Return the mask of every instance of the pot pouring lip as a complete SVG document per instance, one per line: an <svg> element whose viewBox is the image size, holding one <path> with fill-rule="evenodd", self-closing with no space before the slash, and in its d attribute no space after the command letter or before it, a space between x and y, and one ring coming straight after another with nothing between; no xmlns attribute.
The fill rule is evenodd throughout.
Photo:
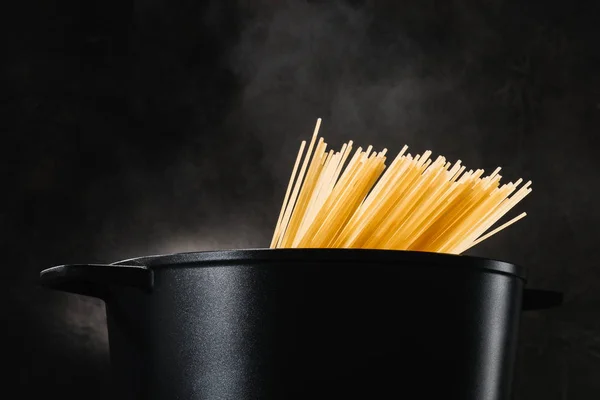
<svg viewBox="0 0 600 400"><path fill-rule="evenodd" d="M184 266L189 267L192 263L196 267L207 267L233 265L248 265L281 263L338 265L343 264L363 265L368 268L377 265L390 265L397 264L400 268L404 265L478 269L517 277L526 281L526 271L524 267L504 261L480 257L427 252L397 250L320 248L316 249L310 248L276 249L256 248L248 249L186 252L178 253L137 257L119 261L111 264L116 266L120 265L141 266L154 270L158 269Z"/></svg>

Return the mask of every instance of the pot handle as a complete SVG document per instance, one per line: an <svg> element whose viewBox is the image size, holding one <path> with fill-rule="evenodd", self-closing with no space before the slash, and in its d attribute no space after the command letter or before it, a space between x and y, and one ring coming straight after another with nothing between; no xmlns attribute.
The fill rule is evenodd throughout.
<svg viewBox="0 0 600 400"><path fill-rule="evenodd" d="M534 289L524 289L523 296L522 309L525 311L546 309L560 306L563 302L563 294L560 292L546 290Z"/></svg>
<svg viewBox="0 0 600 400"><path fill-rule="evenodd" d="M107 291L109 287L130 287L139 289L146 292L150 292L153 287L153 274L151 270L143 266L119 265L81 264L79 265L62 265L47 269L40 273L40 282L42 286L52 289L66 292L104 299Z"/></svg>

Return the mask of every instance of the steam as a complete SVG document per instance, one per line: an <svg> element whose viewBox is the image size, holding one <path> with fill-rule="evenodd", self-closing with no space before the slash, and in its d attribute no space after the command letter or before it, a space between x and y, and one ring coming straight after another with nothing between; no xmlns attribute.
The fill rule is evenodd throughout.
<svg viewBox="0 0 600 400"><path fill-rule="evenodd" d="M246 11L236 42L222 39L221 49L205 56L215 57L186 72L177 58L162 57L160 68L145 63L148 76L140 78L139 87L145 88L166 70L180 71L177 76L170 78L172 87L165 98L142 92L147 100L136 102L136 108L150 129L148 137L159 137L162 131L160 115L165 112L168 121L177 122L157 161L162 168L150 168L144 163L128 164L118 181L125 195L115 199L106 193L106 182L99 182L88 192L90 208L119 201L120 209L103 219L95 249L102 261L123 259L142 255L186 251L267 246L274 226L299 142L309 136L318 117L324 120L321 131L330 145L337 147L350 140L361 146L387 147L394 156L406 143L413 153L429 150L474 167L482 167L481 135L475 116L478 112L465 86L464 76L452 70L452 58L438 57L433 51L424 51L422 40L397 19L407 10L392 10L394 17L382 17L386 10L372 5L353 6L341 1L323 3L289 2L241 5L230 15L216 1L200 19L205 32L225 36L223 25ZM194 50L193 38L188 38L189 43L179 47ZM176 30L173 37L181 40L181 32ZM231 76L223 75L223 69L233 72ZM169 43L168 37L161 42L162 47ZM231 81L237 81L237 87L231 88Z"/></svg>
<svg viewBox="0 0 600 400"><path fill-rule="evenodd" d="M270 168L275 172L279 188L288 178L290 162L301 140L308 136L317 117L324 118L322 133L333 146L352 139L360 145L388 146L393 153L407 143L415 152L429 149L451 157L455 155L474 163L480 162L477 150L478 141L471 110L460 88L462 82L453 75L445 73L445 66L424 56L416 42L399 26L387 37L378 32L373 9L366 7L353 7L341 2L326 3L284 2L268 12L262 12L247 24L232 55L232 68L243 83L239 113L265 145ZM457 138L472 142L464 149Z"/></svg>

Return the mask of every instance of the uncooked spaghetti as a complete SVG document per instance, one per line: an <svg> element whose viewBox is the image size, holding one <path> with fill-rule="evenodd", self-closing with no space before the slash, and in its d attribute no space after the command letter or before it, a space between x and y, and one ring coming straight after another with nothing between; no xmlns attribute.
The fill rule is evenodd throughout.
<svg viewBox="0 0 600 400"><path fill-rule="evenodd" d="M453 164L441 155L433 160L431 150L415 156L408 153L405 145L392 162L386 167L387 149L377 152L370 145L365 149L358 147L353 153L353 141L344 144L339 151L328 150L324 138L318 136L322 119L318 119L314 132L305 154L306 142L302 141L290 179L270 247L275 248L358 248L408 250L460 254L523 218L527 213L521 214L493 230L488 231L518 203L532 191L530 181L522 185L523 179L501 185L500 167L484 177L484 170L467 170L460 160Z"/></svg>

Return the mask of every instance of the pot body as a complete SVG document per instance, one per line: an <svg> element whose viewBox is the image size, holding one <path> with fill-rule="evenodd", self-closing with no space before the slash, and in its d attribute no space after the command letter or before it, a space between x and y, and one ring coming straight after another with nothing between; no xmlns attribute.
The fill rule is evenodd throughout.
<svg viewBox="0 0 600 400"><path fill-rule="evenodd" d="M266 251L243 256L185 257L171 263L151 258L124 262L151 275L149 291L132 285L108 285L96 294L106 302L112 368L119 398L158 400L174 399L197 400L375 399L418 398L422 399L505 400L510 396L524 281L519 273L492 261L465 257L398 252L346 251L343 257L333 251ZM106 267L115 271L115 276L128 267L115 265Z"/></svg>

